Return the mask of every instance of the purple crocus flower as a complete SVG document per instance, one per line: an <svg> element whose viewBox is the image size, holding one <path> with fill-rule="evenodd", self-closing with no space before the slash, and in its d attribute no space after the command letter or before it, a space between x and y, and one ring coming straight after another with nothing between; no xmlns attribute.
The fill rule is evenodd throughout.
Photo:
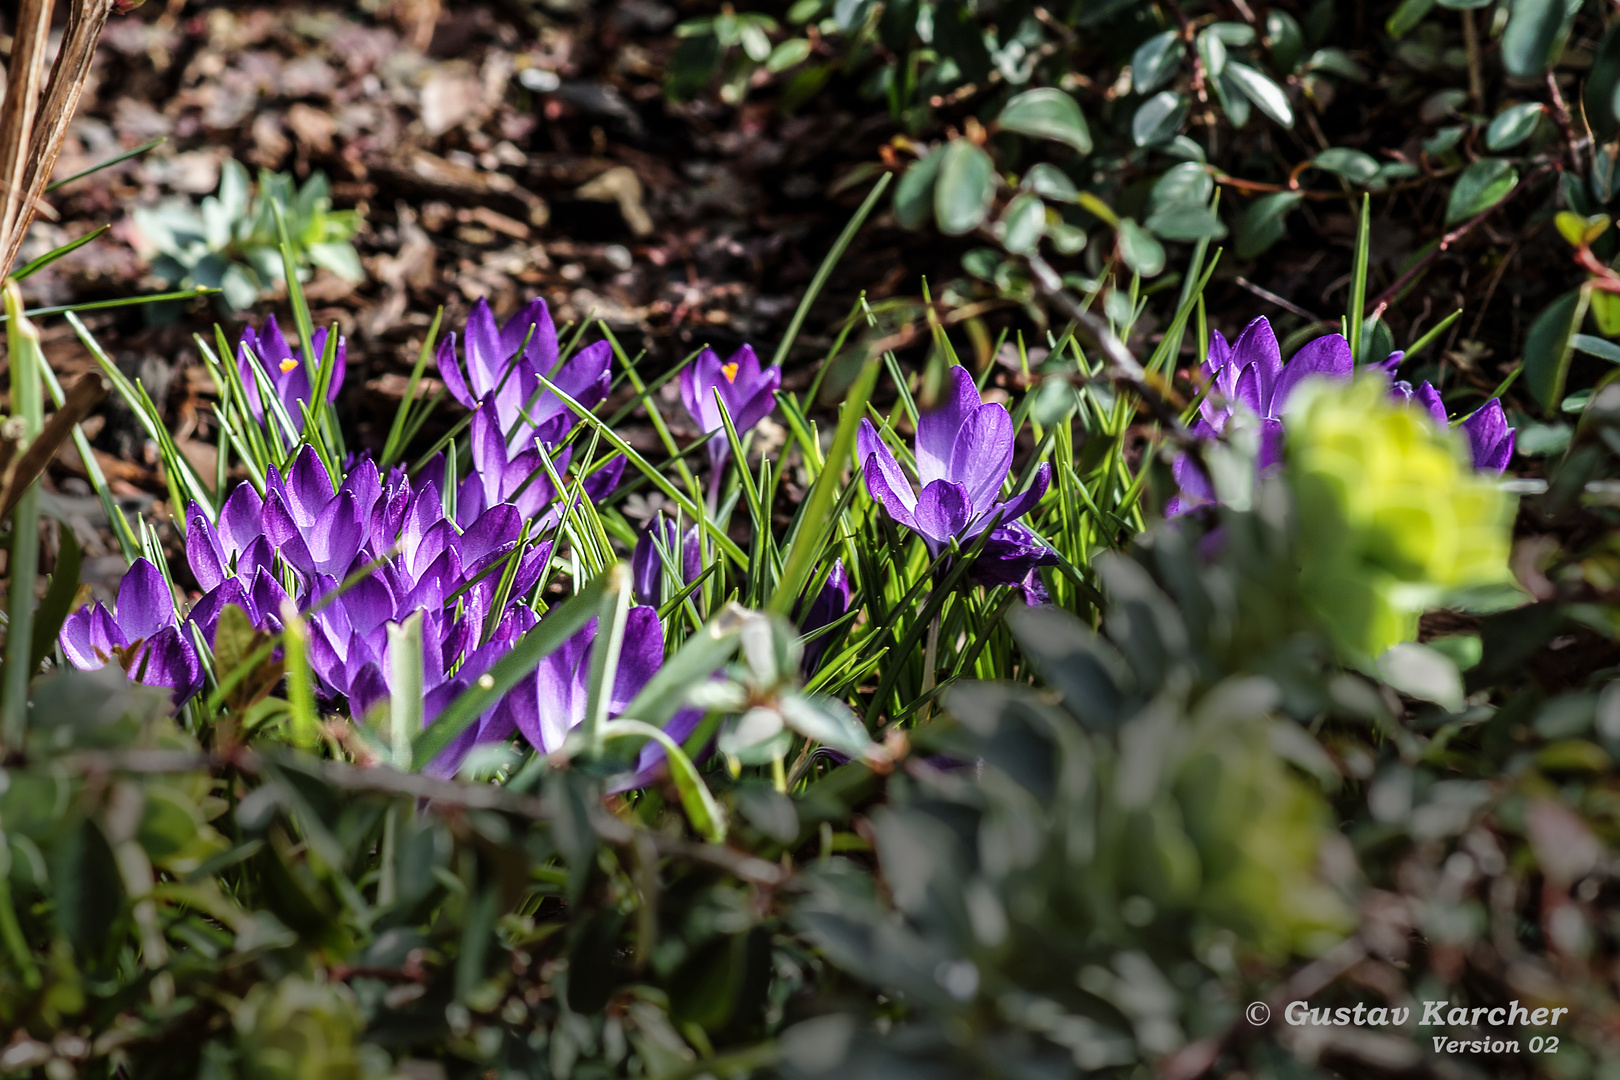
<svg viewBox="0 0 1620 1080"><path fill-rule="evenodd" d="M599 623L594 618L542 661L534 672L505 697L492 722L492 733L519 731L541 754L558 750L570 730L584 720L588 696L590 656ZM664 654L664 633L655 608L639 605L629 610L615 682L609 698L609 710L614 716L623 711L662 665Z"/></svg>
<svg viewBox="0 0 1620 1080"><path fill-rule="evenodd" d="M1191 430L1195 438L1212 439L1221 437L1239 408L1259 418L1261 439L1257 467L1263 471L1281 463L1284 409L1295 389L1309 376L1348 379L1355 370L1348 342L1337 333L1318 338L1304 345L1286 366L1281 361L1280 348L1268 320L1263 317L1252 320L1232 345L1216 330L1202 369L1213 388L1200 404L1200 417ZM1166 516L1176 516L1216 501L1212 484L1191 456L1183 453L1176 458L1171 471L1181 490L1166 506Z"/></svg>
<svg viewBox="0 0 1620 1080"><path fill-rule="evenodd" d="M978 558L968 572L969 578L977 583L989 586L1010 585L1019 589L1026 604L1032 606L1049 603L1050 599L1037 571L1040 567L1058 565L1058 556L1036 532L1021 522L1013 522L992 529Z"/></svg>
<svg viewBox="0 0 1620 1080"><path fill-rule="evenodd" d="M536 518L541 529L554 525L562 508L557 506L552 513L541 513L560 498L540 455L545 454L558 477L565 476L572 456L572 445L553 453L537 438L529 448L505 442L495 418L484 409L473 416L470 433L473 468L457 491L457 519L463 522L497 504L510 501L524 518ZM622 475L625 459L617 455L605 465L586 476L583 487L584 497L598 503L613 491Z"/></svg>
<svg viewBox="0 0 1620 1080"><path fill-rule="evenodd" d="M544 377L587 409L604 399L610 386L611 345L603 341L584 347L559 367L559 342L546 302L537 298L498 327L486 300L480 298L467 318L463 345L464 362L456 358L456 334L449 334L438 346L437 367L448 392L469 409L485 407L491 401L498 427L510 447L527 446L535 439L548 446L556 443L575 424L575 414L551 390L542 390L540 377Z"/></svg>
<svg viewBox="0 0 1620 1080"><path fill-rule="evenodd" d="M251 327L244 328L239 344L237 362L250 409L257 421L264 422L266 410L253 369L255 363L270 383L297 431L302 432L304 425L302 402L314 409L310 400L313 390L314 365L324 356L328 332L327 328L316 328L310 337L315 358L309 362L289 343L273 315L267 318L262 331L256 333ZM346 340L340 336L335 349L335 360L328 390L328 401L335 401L346 374Z"/></svg>
<svg viewBox="0 0 1620 1080"><path fill-rule="evenodd" d="M115 659L134 682L171 689L177 707L203 687L203 672L195 649L178 621L168 583L151 561L141 557L128 569L120 583L114 612L109 612L100 601L76 611L65 620L59 640L69 661L80 670L96 670Z"/></svg>
<svg viewBox="0 0 1620 1080"><path fill-rule="evenodd" d="M952 367L940 403L919 415L915 447L920 493L914 494L911 483L868 419L863 419L857 440L868 491L893 520L921 536L931 553L938 556L954 540L966 545L993 523L1004 526L1025 515L1043 497L1050 479L1050 463L1041 463L1029 488L1005 502L999 497L1013 461L1014 441L1011 417L1000 403L983 403L971 376L963 367Z"/></svg>
<svg viewBox="0 0 1620 1080"><path fill-rule="evenodd" d="M852 596L847 570L842 560L836 559L821 589L802 612L796 607L792 617L799 623L801 634L807 638L844 617L848 612ZM802 674L807 678L817 670L831 641L831 634L822 634L804 643L801 668Z"/></svg>
<svg viewBox="0 0 1620 1080"><path fill-rule="evenodd" d="M657 549L660 544L673 563L668 564L672 573L683 585L692 583L701 571L701 553L697 525L681 531L673 520L659 512L642 533L633 551L631 565L634 593L640 603L657 607L663 602L666 556Z"/></svg>
<svg viewBox="0 0 1620 1080"><path fill-rule="evenodd" d="M751 430L774 409L776 392L780 386L781 370L773 365L763 370L753 349L745 343L724 363L710 348L705 348L691 365L682 370L680 382L682 401L693 421L710 436L707 446L712 468L710 493L718 492L718 477L730 454L729 442L724 432L724 422L716 397L717 392L739 436Z"/></svg>
<svg viewBox="0 0 1620 1080"><path fill-rule="evenodd" d="M1473 463L1476 470L1498 475L1504 471L1513 454L1516 432L1509 425L1499 399L1493 398L1462 422L1460 427L1468 439ZM1450 427L1445 406L1438 391L1427 380L1414 389L1407 381L1395 381L1391 387L1391 395L1400 400L1417 405L1425 410L1443 431Z"/></svg>

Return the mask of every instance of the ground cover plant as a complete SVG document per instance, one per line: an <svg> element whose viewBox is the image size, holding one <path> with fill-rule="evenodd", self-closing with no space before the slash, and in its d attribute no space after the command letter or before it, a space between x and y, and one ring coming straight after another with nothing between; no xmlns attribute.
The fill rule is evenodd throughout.
<svg viewBox="0 0 1620 1080"><path fill-rule="evenodd" d="M13 15L0 151L9 419L0 429L7 613L0 683L0 1076L464 1077L1610 1076L1616 1069L1613 758L1620 753L1614 505L1620 440L1612 228L1615 17L1594 5L945 4L651 5L243 9L74 0L50 58L51 5L30 0ZM133 85L158 93L165 131L112 99ZM758 169L745 185L717 161L749 152Z"/></svg>

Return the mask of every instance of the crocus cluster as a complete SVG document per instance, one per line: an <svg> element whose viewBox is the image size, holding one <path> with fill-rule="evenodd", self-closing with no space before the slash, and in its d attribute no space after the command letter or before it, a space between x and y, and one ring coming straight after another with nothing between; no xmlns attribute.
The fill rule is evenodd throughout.
<svg viewBox="0 0 1620 1080"><path fill-rule="evenodd" d="M552 544L543 538L562 513L564 493L555 484L569 469L570 448L554 449L576 422L576 413L542 379L587 409L606 396L611 355L606 344L587 347L560 364L554 327L543 302L537 301L499 328L482 301L467 322L463 363L457 358L453 334L439 350L440 371L453 395L475 411L470 433L473 470L453 485L441 456L412 478L399 468L384 475L364 457L337 474L310 445L298 451L285 470L269 469L262 493L247 483L237 487L215 517L194 502L186 515L187 560L203 594L182 618L162 572L143 558L128 570L112 612L99 602L70 616L60 639L70 661L84 669L116 662L138 681L170 688L180 704L203 686L197 640L212 646L221 611L235 604L257 628L278 632L293 612L308 624L309 660L322 698L360 718L393 694L390 629L420 615L425 723L429 723L537 622L524 600L549 564ZM585 707L569 657L589 650L594 623L492 707L433 763L432 771L452 771L476 743L520 732L542 751L554 750ZM246 332L238 361L261 367L290 416L301 417L313 392L310 380L272 319L260 333ZM662 662L662 631L653 608L635 608L621 666L620 683L631 696ZM624 461L615 458L583 478L583 497L599 500L617 483ZM342 377L344 346L339 340L332 389ZM262 399L249 392L262 423ZM248 368L244 385L259 381Z"/></svg>
<svg viewBox="0 0 1620 1080"><path fill-rule="evenodd" d="M1212 333L1208 355L1201 367L1211 389L1200 404L1200 414L1191 431L1200 440L1225 436L1229 423L1240 411L1258 420L1260 440L1256 466L1261 472L1275 467L1283 460L1283 416L1298 387L1309 377L1348 381L1355 371L1349 343L1339 334L1325 335L1304 345L1287 364L1282 363L1279 345L1267 318L1254 318L1231 345L1219 331ZM1470 442L1475 469L1500 475L1511 456L1515 439L1498 399L1493 399L1461 425ZM1167 504L1166 516L1176 516L1218 501L1212 482L1189 454L1178 455L1172 470L1180 490ZM1405 381L1390 383L1391 397L1422 406L1443 431L1450 425L1438 392L1427 381L1415 390ZM1392 377L1404 355L1398 352L1369 367Z"/></svg>
<svg viewBox="0 0 1620 1080"><path fill-rule="evenodd" d="M936 558L954 543L965 548L988 529L992 529L969 572L973 579L988 584L1016 583L1025 589L1026 598L1037 603L1043 596L1035 568L1056 563L1056 557L1035 532L1018 521L1042 499L1050 480L1050 464L1040 463L1030 486L1009 500L1000 498L1015 454L1012 417L1000 403L984 403L971 375L963 367L952 367L937 405L918 414L914 455L920 491L916 490L871 422L863 418L857 442L867 489L892 520L917 534Z"/></svg>

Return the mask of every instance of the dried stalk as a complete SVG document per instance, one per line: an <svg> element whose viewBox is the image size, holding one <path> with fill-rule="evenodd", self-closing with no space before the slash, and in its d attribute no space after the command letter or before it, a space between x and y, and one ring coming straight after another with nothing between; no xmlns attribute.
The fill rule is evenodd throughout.
<svg viewBox="0 0 1620 1080"><path fill-rule="evenodd" d="M43 79L43 63L49 33L51 0L21 0L18 6L6 95L0 110L0 183L6 184L0 200L0 234L9 242L22 223L32 219L26 208L27 177L26 168Z"/></svg>
<svg viewBox="0 0 1620 1080"><path fill-rule="evenodd" d="M14 45L12 72L4 104L0 109L0 182L4 182L4 215L0 219L0 272L10 272L42 199L85 86L99 39L116 0L72 0L63 40L41 102L44 47L49 28L50 0L21 0L22 13L17 40L20 47L31 14L38 22L37 45L30 54Z"/></svg>

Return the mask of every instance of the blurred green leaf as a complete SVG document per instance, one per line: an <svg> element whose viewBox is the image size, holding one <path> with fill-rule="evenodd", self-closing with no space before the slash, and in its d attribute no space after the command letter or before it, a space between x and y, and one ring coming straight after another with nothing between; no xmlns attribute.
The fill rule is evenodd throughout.
<svg viewBox="0 0 1620 1080"><path fill-rule="evenodd" d="M1524 360L1525 382L1538 403L1548 410L1562 400L1575 336L1583 318L1587 304L1585 290L1577 289L1563 294L1542 310L1530 326L1524 344Z"/></svg>
<svg viewBox="0 0 1620 1080"><path fill-rule="evenodd" d="M960 235L971 231L983 223L995 194L996 180L995 168L989 156L983 149L966 139L956 139L949 143L942 152L934 194L935 214L941 231L947 235Z"/></svg>
<svg viewBox="0 0 1620 1080"><path fill-rule="evenodd" d="M1500 151L1512 148L1530 137L1546 108L1539 103L1531 102L1506 108L1491 121L1486 133L1486 145L1489 150Z"/></svg>
<svg viewBox="0 0 1620 1080"><path fill-rule="evenodd" d="M1092 140L1080 107L1070 95L1058 88L1044 87L1026 91L1013 97L1002 110L997 121L1001 128L1034 137L1047 139L1066 144L1083 155L1092 151Z"/></svg>
<svg viewBox="0 0 1620 1080"><path fill-rule="evenodd" d="M1166 30L1149 38L1136 49L1131 59L1133 88L1138 93L1146 95L1151 93L1175 74L1185 54L1185 47L1176 30Z"/></svg>
<svg viewBox="0 0 1620 1080"><path fill-rule="evenodd" d="M1284 221L1288 213L1303 199L1298 192L1287 191L1262 196L1249 205L1241 217L1237 232L1236 253L1239 258L1252 258L1264 252L1284 236L1286 232Z"/></svg>
<svg viewBox="0 0 1620 1080"><path fill-rule="evenodd" d="M1246 65L1233 62L1227 65L1223 77L1233 81L1249 99L1264 113L1274 121L1285 128L1292 127L1294 121L1293 110L1283 89L1269 77Z"/></svg>
<svg viewBox="0 0 1620 1080"><path fill-rule="evenodd" d="M1143 277L1154 277L1164 269L1166 256L1163 247L1153 235L1132 219L1123 219L1117 229L1121 255L1127 266Z"/></svg>
<svg viewBox="0 0 1620 1080"><path fill-rule="evenodd" d="M1161 91L1144 101L1136 110L1131 123L1133 142L1138 146L1148 146L1164 142L1176 135L1189 109L1189 103L1183 95L1169 91Z"/></svg>
<svg viewBox="0 0 1620 1080"><path fill-rule="evenodd" d="M1475 162L1467 168L1457 180L1448 199L1444 223L1451 225L1463 221L1489 209L1503 200L1518 184L1518 172L1511 162L1498 158L1486 158Z"/></svg>

